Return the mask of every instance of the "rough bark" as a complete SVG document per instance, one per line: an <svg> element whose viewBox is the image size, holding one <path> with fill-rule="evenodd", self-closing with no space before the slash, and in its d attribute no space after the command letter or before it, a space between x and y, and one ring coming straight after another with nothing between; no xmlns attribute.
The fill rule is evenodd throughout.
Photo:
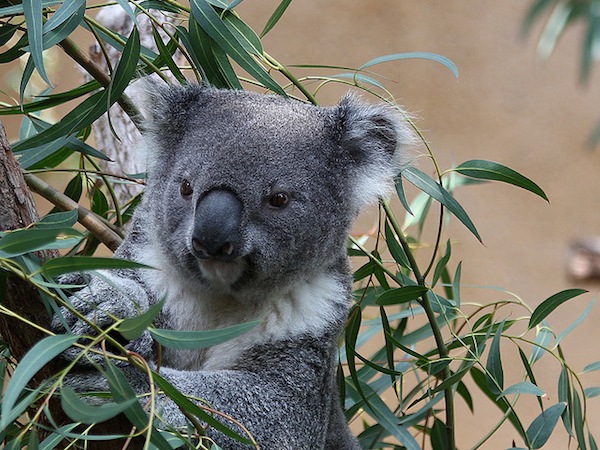
<svg viewBox="0 0 600 450"><path fill-rule="evenodd" d="M0 230L12 230L28 226L39 219L36 207L31 192L27 186L18 163L13 156L9 145L4 128L0 122L0 200ZM49 327L50 319L36 289L31 285L15 276L8 276L6 286L6 292L2 301L3 305L27 320L45 327ZM29 326L22 321L5 315L0 315L0 334L10 347L12 356L18 360L37 342L45 336L42 332ZM40 374L40 378L46 378L52 368L48 368L45 372ZM40 257L51 257L55 255L47 252Z"/></svg>

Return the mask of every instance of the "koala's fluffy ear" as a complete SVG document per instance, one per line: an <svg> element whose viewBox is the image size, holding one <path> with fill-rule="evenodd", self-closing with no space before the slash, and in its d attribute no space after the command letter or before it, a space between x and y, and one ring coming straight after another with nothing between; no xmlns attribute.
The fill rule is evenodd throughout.
<svg viewBox="0 0 600 450"><path fill-rule="evenodd" d="M380 198L387 196L393 185L393 180L398 174L403 166L409 163L410 147L415 144L416 138L411 126L407 120L407 115L398 109L386 104L368 104L358 99L355 95L347 94L335 108L340 132L340 144L347 153L356 169L352 171L355 178L351 182L355 189L355 196L358 208L376 201Z"/></svg>

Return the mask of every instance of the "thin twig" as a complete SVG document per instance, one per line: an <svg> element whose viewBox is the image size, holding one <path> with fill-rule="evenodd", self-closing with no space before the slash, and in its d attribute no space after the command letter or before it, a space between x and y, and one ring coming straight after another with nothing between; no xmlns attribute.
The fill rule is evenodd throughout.
<svg viewBox="0 0 600 450"><path fill-rule="evenodd" d="M78 213L78 221L97 238L112 251L116 250L122 242L121 236L111 228L112 227L96 214L80 205L39 178L31 174L24 174L25 181L32 191L43 197L62 210L67 211L77 209Z"/></svg>

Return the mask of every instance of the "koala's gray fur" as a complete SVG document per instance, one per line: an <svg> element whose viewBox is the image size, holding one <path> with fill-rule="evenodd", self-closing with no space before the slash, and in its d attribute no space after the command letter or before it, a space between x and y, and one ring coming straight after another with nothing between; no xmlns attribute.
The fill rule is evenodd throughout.
<svg viewBox="0 0 600 450"><path fill-rule="evenodd" d="M106 271L71 299L75 308L100 325L111 323L111 316L132 317L164 298L165 304L156 326L178 330L208 330L260 319L260 325L240 337L205 350L164 350L160 373L182 392L206 400L210 405L242 422L255 437L263 450L302 449L352 450L360 448L346 424L336 386L337 346L351 300L352 281L346 250L348 231L360 208L386 194L401 164L402 147L411 143L412 133L400 114L390 106L364 104L351 95L332 108L321 108L285 98L190 85L183 87L154 87L149 102L151 117L143 142L150 156L146 191L125 239L115 255L155 266L158 270ZM173 426L185 426L185 418L173 403L164 401L164 419ZM152 360L154 353L152 340L147 333L128 347ZM65 321L75 334L90 333L90 327L64 310ZM248 448L219 433L208 431L223 449ZM147 388L143 376L126 367L131 382L142 392ZM82 390L89 378L79 376L73 384Z"/></svg>

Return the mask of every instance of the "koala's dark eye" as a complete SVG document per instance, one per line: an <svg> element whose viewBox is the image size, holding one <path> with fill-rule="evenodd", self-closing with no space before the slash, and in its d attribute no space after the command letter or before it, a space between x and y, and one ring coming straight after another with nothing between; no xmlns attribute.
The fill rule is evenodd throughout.
<svg viewBox="0 0 600 450"><path fill-rule="evenodd" d="M275 208L284 208L289 202L289 196L287 193L283 192L279 192L275 193L270 196L268 201L270 206L274 207Z"/></svg>
<svg viewBox="0 0 600 450"><path fill-rule="evenodd" d="M184 179L183 179L180 186L180 192L183 197L188 197L193 194L193 189L191 184L188 180Z"/></svg>

